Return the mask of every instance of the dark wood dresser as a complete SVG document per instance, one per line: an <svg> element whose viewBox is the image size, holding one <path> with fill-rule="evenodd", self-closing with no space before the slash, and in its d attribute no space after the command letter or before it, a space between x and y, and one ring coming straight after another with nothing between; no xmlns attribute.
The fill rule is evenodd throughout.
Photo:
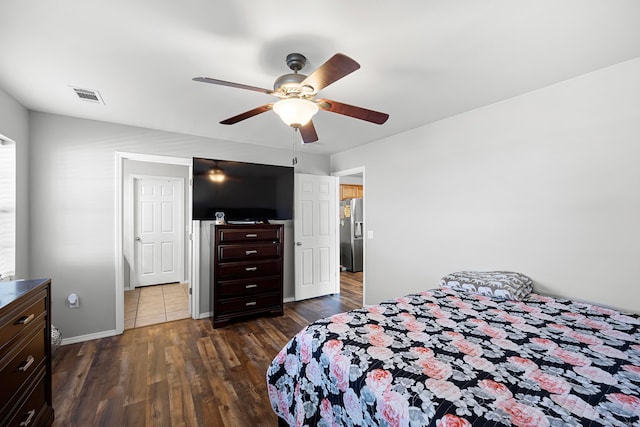
<svg viewBox="0 0 640 427"><path fill-rule="evenodd" d="M228 321L235 318L264 313L283 315L283 266L284 230L283 225L269 224L257 224L255 225L218 225L212 228L213 232L212 241L214 245L211 252L212 260L211 288L214 328L225 325Z"/></svg>
<svg viewBox="0 0 640 427"><path fill-rule="evenodd" d="M50 317L51 283L50 279L39 279L8 282L0 282L0 426L15 427L48 426L52 424L54 417L52 405L51 378L51 321Z"/></svg>

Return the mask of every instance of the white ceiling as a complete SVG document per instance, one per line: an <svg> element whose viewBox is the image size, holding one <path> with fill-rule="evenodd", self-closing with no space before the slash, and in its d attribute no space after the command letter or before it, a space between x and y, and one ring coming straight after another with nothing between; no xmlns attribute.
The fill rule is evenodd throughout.
<svg viewBox="0 0 640 427"><path fill-rule="evenodd" d="M416 0L398 1L328 0L322 1L176 0L1 0L0 5L0 87L30 109L40 111L235 141L287 148L292 145L292 131L271 111L228 127L217 122L276 99L256 92L194 82L193 77L206 76L270 89L276 77L289 71L284 61L287 53L300 52L308 58L307 75L338 51L358 60L362 68L321 91L319 96L391 114L389 121L381 126L322 111L313 118L320 140L300 148L311 153L334 153L640 56L640 0ZM106 106L80 101L69 86L99 90Z"/></svg>

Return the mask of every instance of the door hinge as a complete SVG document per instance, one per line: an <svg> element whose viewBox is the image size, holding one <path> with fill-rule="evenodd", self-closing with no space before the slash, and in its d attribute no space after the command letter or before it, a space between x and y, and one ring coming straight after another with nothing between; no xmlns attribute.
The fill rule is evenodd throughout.
<svg viewBox="0 0 640 427"><path fill-rule="evenodd" d="M189 287L189 295L192 295L192 289L193 288Z"/></svg>
<svg viewBox="0 0 640 427"><path fill-rule="evenodd" d="M189 240L192 241L193 239L193 233L189 233Z"/></svg>
<svg viewBox="0 0 640 427"><path fill-rule="evenodd" d="M191 177L189 180L189 186L193 186L193 180Z"/></svg>

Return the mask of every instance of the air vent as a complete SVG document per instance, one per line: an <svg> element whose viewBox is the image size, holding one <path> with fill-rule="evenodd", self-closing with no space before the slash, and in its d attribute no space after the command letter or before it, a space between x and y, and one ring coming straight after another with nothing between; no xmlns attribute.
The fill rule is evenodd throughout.
<svg viewBox="0 0 640 427"><path fill-rule="evenodd" d="M94 103L105 104L101 96L98 91L89 89L84 89L75 87L71 87L74 91L81 100Z"/></svg>

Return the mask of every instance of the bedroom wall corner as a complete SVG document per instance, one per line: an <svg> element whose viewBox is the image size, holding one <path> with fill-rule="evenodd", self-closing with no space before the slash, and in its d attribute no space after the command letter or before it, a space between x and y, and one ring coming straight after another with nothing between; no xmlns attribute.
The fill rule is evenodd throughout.
<svg viewBox="0 0 640 427"><path fill-rule="evenodd" d="M367 243L367 304L403 294L437 286L439 277L456 270L512 270L531 275L538 291L638 312L640 264L640 170L637 166L640 150L640 57L431 124L332 156L331 170L341 170L364 164L367 169L367 230L375 230L375 238Z"/></svg>

